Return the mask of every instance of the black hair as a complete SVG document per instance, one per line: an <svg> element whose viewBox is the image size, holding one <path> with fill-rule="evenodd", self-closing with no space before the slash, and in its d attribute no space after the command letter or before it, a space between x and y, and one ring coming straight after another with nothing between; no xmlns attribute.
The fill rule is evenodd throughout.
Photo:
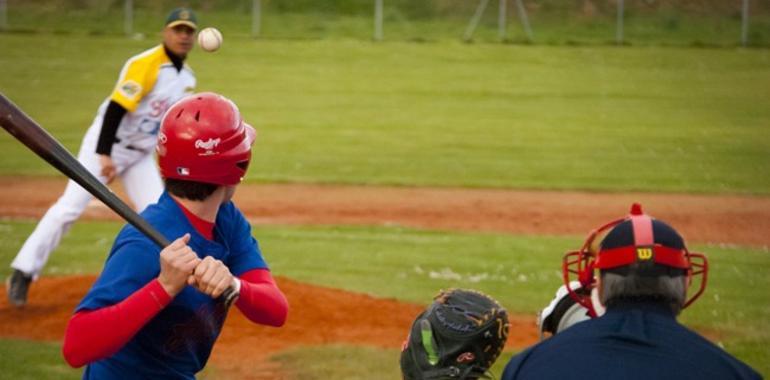
<svg viewBox="0 0 770 380"><path fill-rule="evenodd" d="M169 193L182 198L195 201L203 201L213 194L220 185L193 181L189 181L169 178L165 178L165 188Z"/></svg>

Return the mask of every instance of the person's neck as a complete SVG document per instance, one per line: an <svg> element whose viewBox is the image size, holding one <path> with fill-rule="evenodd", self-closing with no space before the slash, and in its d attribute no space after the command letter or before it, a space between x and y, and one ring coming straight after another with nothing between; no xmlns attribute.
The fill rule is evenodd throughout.
<svg viewBox="0 0 770 380"><path fill-rule="evenodd" d="M646 297L630 297L618 298L608 301L606 305L607 312L625 311L632 310L642 310L676 317L676 315L670 304L670 301L668 301L659 297Z"/></svg>
<svg viewBox="0 0 770 380"><path fill-rule="evenodd" d="M166 54L168 56L172 63L178 71L183 67L186 56L181 56L177 55L170 50L164 43L163 47Z"/></svg>
<svg viewBox="0 0 770 380"><path fill-rule="evenodd" d="M216 217L223 200L223 193L218 190L202 201L197 201L178 197L178 196L171 194L170 195L175 201L182 205L191 213L199 218L212 223L216 222Z"/></svg>

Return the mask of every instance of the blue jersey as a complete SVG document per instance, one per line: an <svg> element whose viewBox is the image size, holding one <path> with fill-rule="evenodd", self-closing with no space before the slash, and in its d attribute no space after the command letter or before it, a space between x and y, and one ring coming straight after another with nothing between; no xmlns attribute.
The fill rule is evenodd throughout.
<svg viewBox="0 0 770 380"><path fill-rule="evenodd" d="M187 285L171 302L151 320L118 352L112 356L89 364L84 373L84 379L193 379L195 374L205 366L214 343L220 333L227 311L222 304ZM149 206L141 215L171 242L187 233L192 234L188 244L200 257L211 256L223 262L236 277L253 269L267 268L256 241L251 234L251 227L242 214L230 201L219 208L214 229L214 241L208 240L197 232L171 197L165 192L156 204ZM76 311L99 309L119 303L157 277L160 272L159 247L132 226L126 225L117 237L100 276L85 297L77 307Z"/></svg>
<svg viewBox="0 0 770 380"><path fill-rule="evenodd" d="M609 308L605 316L577 324L513 357L507 365L502 380L525 379L621 379L625 380L642 379L761 379L760 375L745 364L734 358L715 345L678 323L668 306L656 304L627 304Z"/></svg>

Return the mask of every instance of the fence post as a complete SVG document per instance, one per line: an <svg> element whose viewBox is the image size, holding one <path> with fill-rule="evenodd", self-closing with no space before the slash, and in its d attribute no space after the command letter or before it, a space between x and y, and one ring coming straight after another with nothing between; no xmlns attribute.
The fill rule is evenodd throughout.
<svg viewBox="0 0 770 380"><path fill-rule="evenodd" d="M0 0L0 31L5 31L8 29L7 10L7 0Z"/></svg>
<svg viewBox="0 0 770 380"><path fill-rule="evenodd" d="M133 33L133 0L124 0L124 32L126 36L131 36Z"/></svg>
<svg viewBox="0 0 770 380"><path fill-rule="evenodd" d="M747 46L748 42L749 17L749 0L743 0L742 9L742 22L741 41L743 47Z"/></svg>
<svg viewBox="0 0 770 380"><path fill-rule="evenodd" d="M374 27L374 34L373 39L376 41L381 41L383 37L383 0L375 0Z"/></svg>
<svg viewBox="0 0 770 380"><path fill-rule="evenodd" d="M253 0L252 5L252 37L257 39L260 35L261 29L261 0Z"/></svg>
<svg viewBox="0 0 770 380"><path fill-rule="evenodd" d="M516 0L515 2L517 7L517 11L528 41L531 42L533 41L533 34L530 26L526 9L523 4L521 0Z"/></svg>
<svg viewBox="0 0 770 380"><path fill-rule="evenodd" d="M500 41L505 41L506 37L506 29L507 13L506 8L507 4L507 0L499 0L498 26L498 37Z"/></svg>
<svg viewBox="0 0 770 380"><path fill-rule="evenodd" d="M624 38L623 32L624 24L624 0L617 0L617 15L616 38L616 44L623 44Z"/></svg>
<svg viewBox="0 0 770 380"><path fill-rule="evenodd" d="M488 4L489 0L480 0L479 4L476 9L476 10L469 23L464 34L463 39L466 43L467 42L471 41L473 35L484 12Z"/></svg>

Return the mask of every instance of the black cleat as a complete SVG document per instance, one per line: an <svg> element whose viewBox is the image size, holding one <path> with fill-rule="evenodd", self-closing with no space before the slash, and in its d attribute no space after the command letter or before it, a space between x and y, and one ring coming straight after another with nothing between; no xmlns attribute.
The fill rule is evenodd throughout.
<svg viewBox="0 0 770 380"><path fill-rule="evenodd" d="M27 301L27 295L29 290L29 286L32 281L32 276L27 275L23 272L15 269L12 275L6 280L6 287L8 299L11 304L17 307L23 307Z"/></svg>

